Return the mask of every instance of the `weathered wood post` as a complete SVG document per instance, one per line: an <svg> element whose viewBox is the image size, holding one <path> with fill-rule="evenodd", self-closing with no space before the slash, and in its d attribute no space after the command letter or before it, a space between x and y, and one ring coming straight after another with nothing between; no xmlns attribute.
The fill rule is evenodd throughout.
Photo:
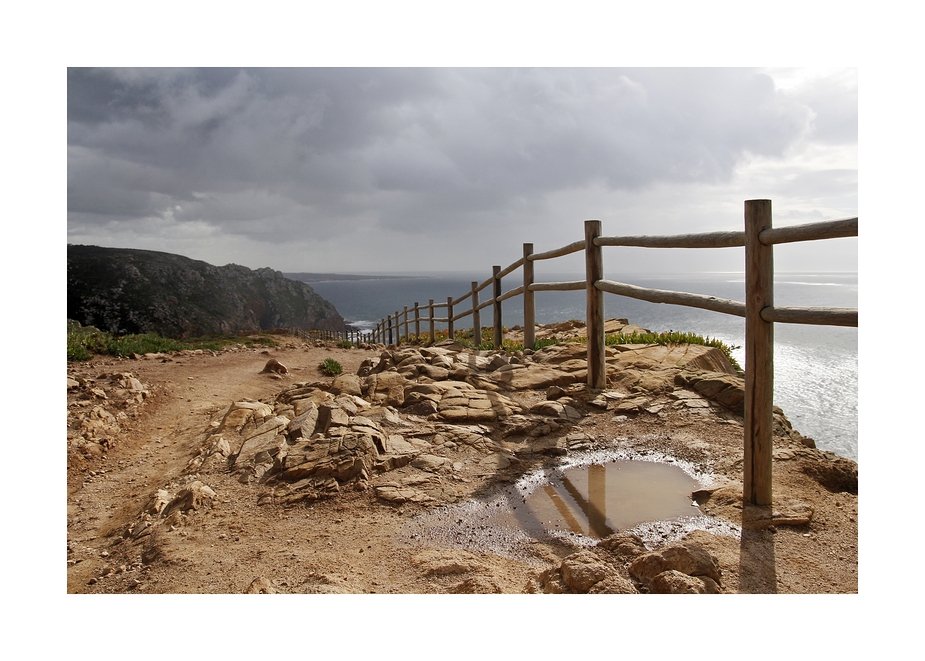
<svg viewBox="0 0 925 661"><path fill-rule="evenodd" d="M414 313L415 331L415 335L416 341L420 342L420 312L419 303L415 301L414 306Z"/></svg>
<svg viewBox="0 0 925 661"><path fill-rule="evenodd" d="M474 280L471 284L471 292L473 319L473 337L472 339L474 348L477 350L481 342L481 331L480 310L476 309L479 303L479 297L477 289L479 283Z"/></svg>
<svg viewBox="0 0 925 661"><path fill-rule="evenodd" d="M772 228L772 213L771 200L747 200L745 204L745 278L746 282L745 397L743 499L755 505L772 505L773 369L773 323L761 319L761 309L773 305L773 246L762 244L759 237L761 231Z"/></svg>
<svg viewBox="0 0 925 661"><path fill-rule="evenodd" d="M391 345L393 344L392 317L387 315L388 340L388 344Z"/></svg>
<svg viewBox="0 0 925 661"><path fill-rule="evenodd" d="M408 342L409 340L409 323L408 306L404 306L404 313L403 311L404 319L404 333L405 341Z"/></svg>
<svg viewBox="0 0 925 661"><path fill-rule="evenodd" d="M434 310L434 299L429 299L429 331L430 343L432 346L435 342L435 333Z"/></svg>
<svg viewBox="0 0 925 661"><path fill-rule="evenodd" d="M524 259L523 270L523 279L524 291L523 295L524 315L524 349L535 349L535 292L531 291L529 287L534 283L534 262L528 258L533 254L533 243L523 243L523 250Z"/></svg>
<svg viewBox="0 0 925 661"><path fill-rule="evenodd" d="M450 295L447 299L447 312L448 334L448 339L454 341L455 337L453 315L453 300Z"/></svg>
<svg viewBox="0 0 925 661"><path fill-rule="evenodd" d="M590 389L601 390L606 387L606 377L603 291L596 287L595 283L603 278L602 247L594 244L594 239L601 235L601 220L586 220L585 225L586 279L586 293L587 303L586 307L587 355L588 370L587 375L587 384Z"/></svg>
<svg viewBox="0 0 925 661"><path fill-rule="evenodd" d="M492 267L493 271L493 283L494 303L493 307L494 321L493 343L496 350L500 350L503 345L502 308L502 303L498 300L501 295L501 278L497 276L501 270L500 264Z"/></svg>

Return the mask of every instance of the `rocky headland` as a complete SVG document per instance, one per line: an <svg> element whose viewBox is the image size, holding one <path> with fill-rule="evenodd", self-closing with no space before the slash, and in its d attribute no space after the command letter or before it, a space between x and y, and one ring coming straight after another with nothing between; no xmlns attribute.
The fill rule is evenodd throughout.
<svg viewBox="0 0 925 661"><path fill-rule="evenodd" d="M585 345L565 342L534 351L473 351L451 341L432 346L363 345L351 349L291 337L271 352L234 348L221 352L185 352L68 365L68 592L451 592L618 593L857 592L857 463L823 451L793 428L779 408L774 415L774 507L756 508L742 501L743 380L720 350L696 345L622 345L607 348L607 390L587 390ZM603 538L574 533L527 536L486 522L472 512L517 505L509 494L525 487L524 479L568 462L590 463L625 458L683 465L701 484L690 496L698 515L618 531ZM538 328L538 336L581 337L580 323ZM317 365L330 357L345 367L340 376L323 377ZM607 332L632 331L626 320L609 320Z"/></svg>
<svg viewBox="0 0 925 661"><path fill-rule="evenodd" d="M344 321L333 305L321 297L307 284L286 278L280 272L267 268L254 270L234 264L219 266L173 254L146 250L109 248L69 244L67 252L68 302L68 318L113 334L154 332L169 337L183 337L216 334L232 334L238 330L289 328L344 331Z"/></svg>

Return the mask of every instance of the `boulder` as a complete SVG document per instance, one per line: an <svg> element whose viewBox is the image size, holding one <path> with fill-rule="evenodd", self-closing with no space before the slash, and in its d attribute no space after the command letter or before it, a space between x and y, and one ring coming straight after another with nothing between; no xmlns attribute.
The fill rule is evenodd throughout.
<svg viewBox="0 0 925 661"><path fill-rule="evenodd" d="M689 576L706 576L718 583L722 580L718 561L715 557L703 548L687 543L679 543L670 545L658 550L637 557L629 566L629 572L632 577L644 584L648 585L657 575L670 570L676 570Z"/></svg>
<svg viewBox="0 0 925 661"><path fill-rule="evenodd" d="M360 378L356 375L348 374L340 374L335 377L330 388L330 392L335 395L344 394L359 396L363 395Z"/></svg>
<svg viewBox="0 0 925 661"><path fill-rule="evenodd" d="M653 594L717 594L721 592L720 586L711 578L707 576L692 576L676 570L668 570L656 575L649 584L649 592Z"/></svg>
<svg viewBox="0 0 925 661"><path fill-rule="evenodd" d="M799 465L801 470L829 491L835 493L846 492L858 495L858 464L851 460L834 454L813 449L805 449L802 456L808 456L807 460L802 458Z"/></svg>
<svg viewBox="0 0 925 661"><path fill-rule="evenodd" d="M590 550L581 550L563 559L557 569L548 570L540 575L540 582L545 592L550 593L570 592L575 593L587 593L597 585L606 580L610 589L616 592L635 592L633 586L619 576L615 568L603 561Z"/></svg>
<svg viewBox="0 0 925 661"><path fill-rule="evenodd" d="M400 408L404 402L404 389L409 383L406 379L396 372L373 373L365 379L364 396L370 403L386 406L392 406Z"/></svg>
<svg viewBox="0 0 925 661"><path fill-rule="evenodd" d="M287 427L287 434L290 441L295 443L298 439L310 437L315 431L319 414L319 410L317 406L314 402L309 401L305 410L290 421Z"/></svg>
<svg viewBox="0 0 925 661"><path fill-rule="evenodd" d="M269 405L259 402L239 401L232 404L226 413L218 429L219 432L229 430L239 432L244 426L250 422L254 422L258 423L267 418L273 415L273 410Z"/></svg>
<svg viewBox="0 0 925 661"><path fill-rule="evenodd" d="M267 362L261 373L267 373L288 374L289 372L288 368L284 365L279 362L276 358L270 358Z"/></svg>

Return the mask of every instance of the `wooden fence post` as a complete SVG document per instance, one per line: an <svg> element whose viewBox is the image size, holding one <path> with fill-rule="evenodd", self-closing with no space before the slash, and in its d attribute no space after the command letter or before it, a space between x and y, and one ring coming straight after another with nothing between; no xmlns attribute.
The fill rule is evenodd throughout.
<svg viewBox="0 0 925 661"><path fill-rule="evenodd" d="M405 341L408 342L409 340L409 323L408 310L408 306L404 306L404 313L403 311L404 319L404 333Z"/></svg>
<svg viewBox="0 0 925 661"><path fill-rule="evenodd" d="M471 294L473 317L473 334L472 338L473 346L476 351L481 343L481 331L480 310L476 309L479 303L479 297L477 289L479 283L474 280L471 284Z"/></svg>
<svg viewBox="0 0 925 661"><path fill-rule="evenodd" d="M415 301L414 306L415 335L416 341L420 342L420 314L419 303Z"/></svg>
<svg viewBox="0 0 925 661"><path fill-rule="evenodd" d="M534 283L534 263L528 257L533 254L533 243L523 243L523 249L524 260L523 269L523 277L524 291L523 295L524 315L523 331L524 335L524 349L535 349L535 302L534 297L535 293L528 288Z"/></svg>
<svg viewBox="0 0 925 661"><path fill-rule="evenodd" d="M453 306L452 302L453 300L450 295L447 299L447 309L448 331L448 340L455 340L454 324L453 319Z"/></svg>
<svg viewBox="0 0 925 661"><path fill-rule="evenodd" d="M435 342L435 333L434 310L434 299L429 299L429 331L430 343L432 346Z"/></svg>
<svg viewBox="0 0 925 661"><path fill-rule="evenodd" d="M399 312L395 311L393 319L395 328L395 342L396 346L400 346L401 342L401 328L399 320Z"/></svg>
<svg viewBox="0 0 925 661"><path fill-rule="evenodd" d="M595 287L595 283L603 278L602 247L594 245L594 239L601 235L601 221L597 220L585 220L586 284L587 309L586 314L587 350L587 384L590 389L601 390L606 387L606 371L604 325L603 291Z"/></svg>
<svg viewBox="0 0 925 661"><path fill-rule="evenodd" d="M764 246L759 239L759 233L772 227L772 215L771 200L747 200L745 204L745 277L746 284L745 393L745 406L743 498L751 504L766 506L772 504L772 440L773 418L773 323L764 321L760 314L762 309L773 305L773 245Z"/></svg>
<svg viewBox="0 0 925 661"><path fill-rule="evenodd" d="M498 276L501 270L500 265L493 266L493 283L494 303L493 307L494 319L493 343L496 350L500 350L503 345L502 308L502 303L498 300L501 295L501 280Z"/></svg>

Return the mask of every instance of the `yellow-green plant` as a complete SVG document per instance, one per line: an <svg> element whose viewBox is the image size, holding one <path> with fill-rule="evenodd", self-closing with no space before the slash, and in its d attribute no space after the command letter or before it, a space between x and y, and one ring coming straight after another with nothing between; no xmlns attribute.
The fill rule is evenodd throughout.
<svg viewBox="0 0 925 661"><path fill-rule="evenodd" d="M342 373L342 366L335 360L327 357L319 366L320 371L327 376L335 376Z"/></svg>

